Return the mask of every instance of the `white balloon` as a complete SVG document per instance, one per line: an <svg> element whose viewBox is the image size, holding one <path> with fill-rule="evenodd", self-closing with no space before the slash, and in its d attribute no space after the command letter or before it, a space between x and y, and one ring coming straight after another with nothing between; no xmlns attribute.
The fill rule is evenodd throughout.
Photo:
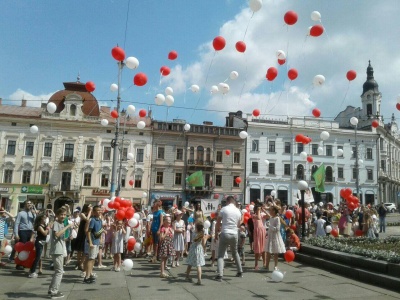
<svg viewBox="0 0 400 300"><path fill-rule="evenodd" d="M130 69L135 69L139 66L139 62L137 58L133 57L128 57L125 62L126 66Z"/></svg>
<svg viewBox="0 0 400 300"><path fill-rule="evenodd" d="M7 255L11 253L12 251L12 246L8 245L6 247L5 245L4 251L5 255Z"/></svg>
<svg viewBox="0 0 400 300"><path fill-rule="evenodd" d="M267 160L264 161L266 165L269 165L270 161L269 163L269 160L265 159Z"/></svg>
<svg viewBox="0 0 400 300"><path fill-rule="evenodd" d="M18 258L22 261L23 261L27 260L29 256L29 252L24 250L25 251L21 251L18 255Z"/></svg>
<svg viewBox="0 0 400 300"><path fill-rule="evenodd" d="M301 190L306 190L308 187L308 183L306 181L302 180L301 179L298 183L298 189Z"/></svg>
<svg viewBox="0 0 400 300"><path fill-rule="evenodd" d="M50 101L47 105L47 111L51 114L55 113L55 112L57 109L57 107L55 103L51 102Z"/></svg>
<svg viewBox="0 0 400 300"><path fill-rule="evenodd" d="M101 122L102 127L103 126L107 126L109 123L107 119L102 119Z"/></svg>
<svg viewBox="0 0 400 300"><path fill-rule="evenodd" d="M35 125L34 125L30 127L30 132L34 134L36 134L38 131L39 130L37 126Z"/></svg>
<svg viewBox="0 0 400 300"><path fill-rule="evenodd" d="M134 213L133 219L134 218L139 221L141 218L139 213Z"/></svg>
<svg viewBox="0 0 400 300"><path fill-rule="evenodd" d="M187 131L189 131L191 127L190 124L185 124L184 126L184 130Z"/></svg>
<svg viewBox="0 0 400 300"><path fill-rule="evenodd" d="M241 131L239 134L240 138L245 139L248 137L248 133L245 131Z"/></svg>
<svg viewBox="0 0 400 300"><path fill-rule="evenodd" d="M189 202L187 200L184 204L184 205L186 208L189 207Z"/></svg>
<svg viewBox="0 0 400 300"><path fill-rule="evenodd" d="M155 103L158 105L162 105L165 101L165 96L162 94L157 94L155 97Z"/></svg>
<svg viewBox="0 0 400 300"><path fill-rule="evenodd" d="M165 98L165 102L167 106L172 106L174 103L174 97L171 95L167 95Z"/></svg>
<svg viewBox="0 0 400 300"><path fill-rule="evenodd" d="M247 213L247 209L243 209L240 211L244 214Z"/></svg>
<svg viewBox="0 0 400 300"><path fill-rule="evenodd" d="M131 227L133 227L137 226L138 222L138 221L137 219L133 217L134 218L132 218L128 221L128 225Z"/></svg>
<svg viewBox="0 0 400 300"><path fill-rule="evenodd" d="M276 53L277 58L281 60L285 60L286 59L286 55L284 51L282 50L278 50Z"/></svg>
<svg viewBox="0 0 400 300"><path fill-rule="evenodd" d="M308 29L307 34L309 37L310 33L310 32L312 28L312 26L309 26Z"/></svg>
<svg viewBox="0 0 400 300"><path fill-rule="evenodd" d="M260 10L262 6L262 0L250 0L249 5L250 9L254 12L256 12Z"/></svg>
<svg viewBox="0 0 400 300"><path fill-rule="evenodd" d="M303 151L303 152L300 153L300 158L304 160L308 159L307 158L307 153Z"/></svg>
<svg viewBox="0 0 400 300"><path fill-rule="evenodd" d="M222 94L227 94L230 90L230 86L228 84L224 83L222 87L222 91L221 89Z"/></svg>
<svg viewBox="0 0 400 300"><path fill-rule="evenodd" d="M355 126L358 125L358 119L356 117L352 117L350 120L351 125Z"/></svg>
<svg viewBox="0 0 400 300"><path fill-rule="evenodd" d="M210 221L206 220L204 223L204 228L206 229L210 228L211 224Z"/></svg>
<svg viewBox="0 0 400 300"><path fill-rule="evenodd" d="M136 109L134 105L128 105L127 109L127 113L129 116L133 116L135 113L135 111Z"/></svg>
<svg viewBox="0 0 400 300"><path fill-rule="evenodd" d="M130 271L133 267L133 261L130 259L125 259L122 263L122 267L124 271Z"/></svg>
<svg viewBox="0 0 400 300"><path fill-rule="evenodd" d="M130 152L127 154L127 159L132 160L134 159L134 154Z"/></svg>
<svg viewBox="0 0 400 300"><path fill-rule="evenodd" d="M325 80L325 77L322 75L316 75L313 80L313 84L316 86L320 86L324 84Z"/></svg>
<svg viewBox="0 0 400 300"><path fill-rule="evenodd" d="M321 14L317 11L313 11L311 14L311 19L314 21L320 21L321 19Z"/></svg>
<svg viewBox="0 0 400 300"><path fill-rule="evenodd" d="M332 231L332 227L329 225L327 225L325 229L326 233L330 233Z"/></svg>
<svg viewBox="0 0 400 300"><path fill-rule="evenodd" d="M112 85L111 83L110 89L112 92L116 92L118 89L118 85L114 83Z"/></svg>
<svg viewBox="0 0 400 300"><path fill-rule="evenodd" d="M165 94L168 95L173 95L173 88L172 87L168 87L166 88L165 89Z"/></svg>
<svg viewBox="0 0 400 300"><path fill-rule="evenodd" d="M254 205L249 205L250 212L251 211L255 210L254 209Z"/></svg>
<svg viewBox="0 0 400 300"><path fill-rule="evenodd" d="M103 207L107 208L108 206L109 201L110 203L110 199L104 199L103 201L103 205L102 203Z"/></svg>
<svg viewBox="0 0 400 300"><path fill-rule="evenodd" d="M215 94L219 92L218 86L214 85L211 87L210 93L211 91L211 94Z"/></svg>
<svg viewBox="0 0 400 300"><path fill-rule="evenodd" d="M140 251L142 247L141 243L137 242L136 242L134 246L134 251L136 252L140 252Z"/></svg>
<svg viewBox="0 0 400 300"><path fill-rule="evenodd" d="M323 148L322 147L318 147L317 151L318 155L322 155L323 153Z"/></svg>
<svg viewBox="0 0 400 300"><path fill-rule="evenodd" d="M137 128L140 129L144 129L146 125L144 121L139 121L137 124Z"/></svg>
<svg viewBox="0 0 400 300"><path fill-rule="evenodd" d="M192 85L191 88L192 92L196 93L199 92L200 88L198 85Z"/></svg>
<svg viewBox="0 0 400 300"><path fill-rule="evenodd" d="M273 198L274 197L276 196L276 190L272 190L270 194Z"/></svg>
<svg viewBox="0 0 400 300"><path fill-rule="evenodd" d="M359 165L361 165L365 162L361 159L359 159L358 162Z"/></svg>
<svg viewBox="0 0 400 300"><path fill-rule="evenodd" d="M281 282L283 280L284 276L284 274L278 270L275 270L271 275L272 280L276 282Z"/></svg>
<svg viewBox="0 0 400 300"><path fill-rule="evenodd" d="M342 149L337 149L337 156L340 156L338 157L343 156L343 152L344 153Z"/></svg>
<svg viewBox="0 0 400 300"><path fill-rule="evenodd" d="M230 79L234 80L238 78L239 75L237 71L232 71L230 74Z"/></svg>
<svg viewBox="0 0 400 300"><path fill-rule="evenodd" d="M145 198L148 196L147 192L143 192L142 197Z"/></svg>
<svg viewBox="0 0 400 300"><path fill-rule="evenodd" d="M320 135L320 138L325 141L325 140L329 139L330 135L329 132L325 131L322 131Z"/></svg>

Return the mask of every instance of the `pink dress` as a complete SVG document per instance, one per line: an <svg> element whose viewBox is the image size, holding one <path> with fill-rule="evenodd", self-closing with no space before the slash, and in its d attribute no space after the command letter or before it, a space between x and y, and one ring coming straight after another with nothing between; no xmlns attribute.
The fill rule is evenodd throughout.
<svg viewBox="0 0 400 300"><path fill-rule="evenodd" d="M264 252L264 249L266 232L265 228L263 224L263 220L261 219L257 219L253 216L254 231L253 236L253 251L258 254Z"/></svg>

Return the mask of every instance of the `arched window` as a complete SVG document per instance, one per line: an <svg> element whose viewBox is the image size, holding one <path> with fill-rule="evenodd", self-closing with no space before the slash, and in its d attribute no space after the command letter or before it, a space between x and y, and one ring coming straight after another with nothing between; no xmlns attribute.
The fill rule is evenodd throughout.
<svg viewBox="0 0 400 300"><path fill-rule="evenodd" d="M70 107L70 114L71 116L75 116L76 114L76 105L72 104Z"/></svg>
<svg viewBox="0 0 400 300"><path fill-rule="evenodd" d="M314 177L312 175L317 171L318 167L319 166L313 165L311 169L311 181L315 181Z"/></svg>
<svg viewBox="0 0 400 300"><path fill-rule="evenodd" d="M373 114L372 109L372 104L367 104L367 114L368 116Z"/></svg>
<svg viewBox="0 0 400 300"><path fill-rule="evenodd" d="M325 181L328 182L333 182L333 172L332 167L328 166L327 165L325 172Z"/></svg>
<svg viewBox="0 0 400 300"><path fill-rule="evenodd" d="M296 175L296 179L299 180L304 180L304 166L300 164L300 165L297 166Z"/></svg>
<svg viewBox="0 0 400 300"><path fill-rule="evenodd" d="M198 163L202 163L204 159L204 147L200 146L198 146L197 149L197 156L196 158Z"/></svg>

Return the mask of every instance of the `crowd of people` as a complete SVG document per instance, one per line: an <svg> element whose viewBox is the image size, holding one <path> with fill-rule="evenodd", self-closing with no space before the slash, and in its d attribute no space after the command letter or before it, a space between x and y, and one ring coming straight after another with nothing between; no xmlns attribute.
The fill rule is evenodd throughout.
<svg viewBox="0 0 400 300"><path fill-rule="evenodd" d="M186 203L180 208L173 206L164 211L161 200L156 200L149 211L135 206L135 226L131 226L130 220L117 218L114 210L108 210L100 205L85 204L82 208L76 207L71 214L70 205L65 205L54 212L50 209L39 212L34 207L31 201L27 200L23 208L15 218L1 207L0 212L0 241L3 247L6 240L8 219L14 219L13 243L20 243L34 242L36 256L30 267L28 278L36 278L43 273L42 259L51 256L54 273L48 292L51 298L55 299L64 297L59 290L65 266L69 265L74 261L76 270L81 270L81 276L84 284L95 284L97 276L93 268L106 268L119 273L124 259L128 257L145 258L152 264L159 264L161 278L169 278L168 269L179 267L182 260L186 259L186 281L192 281L190 274L192 267L197 270L197 284L202 285L202 267L209 258L211 267L217 264L215 281L222 281L225 260L229 259L236 264L237 277L242 277L243 267L246 262L246 255L254 255L254 271L260 270L259 261L267 272L273 257L273 270L278 270L278 257L288 250L297 251L301 248L300 239L304 220L305 232L307 236L326 236L333 230L344 236L363 235L373 239L378 236L378 216L380 221L380 231L385 231L386 208L383 204L377 209L366 206L362 206L353 211L347 209L345 203L335 206L331 203L312 205L305 203L303 211L301 199L294 207L288 207L279 200L268 196L263 202L256 201L244 207L229 195L223 208L220 204L216 211L207 216L202 212L200 201L193 204ZM18 254L15 246L9 257L9 264L18 259ZM131 248L127 245L132 236L140 247ZM103 259L112 259L112 265L106 267L103 263ZM244 248L248 237L250 252L246 254ZM25 270L24 266L16 264L16 269ZM6 266L6 262L0 260L2 267Z"/></svg>

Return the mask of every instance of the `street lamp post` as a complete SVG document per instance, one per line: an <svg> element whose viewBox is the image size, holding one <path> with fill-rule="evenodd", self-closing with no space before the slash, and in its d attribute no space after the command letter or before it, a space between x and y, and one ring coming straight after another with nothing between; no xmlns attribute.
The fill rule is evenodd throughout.
<svg viewBox="0 0 400 300"><path fill-rule="evenodd" d="M350 119L350 123L355 127L355 159L356 179L356 193L357 197L361 200L359 194L359 168L358 153L358 149L357 132L358 120L355 116ZM361 203L362 205L362 201L360 201Z"/></svg>
<svg viewBox="0 0 400 300"><path fill-rule="evenodd" d="M304 241L306 233L305 232L305 191L308 187L308 183L306 181L302 180L301 179L298 183L298 189L300 190L301 196L301 209L302 213L301 222L301 240Z"/></svg>

